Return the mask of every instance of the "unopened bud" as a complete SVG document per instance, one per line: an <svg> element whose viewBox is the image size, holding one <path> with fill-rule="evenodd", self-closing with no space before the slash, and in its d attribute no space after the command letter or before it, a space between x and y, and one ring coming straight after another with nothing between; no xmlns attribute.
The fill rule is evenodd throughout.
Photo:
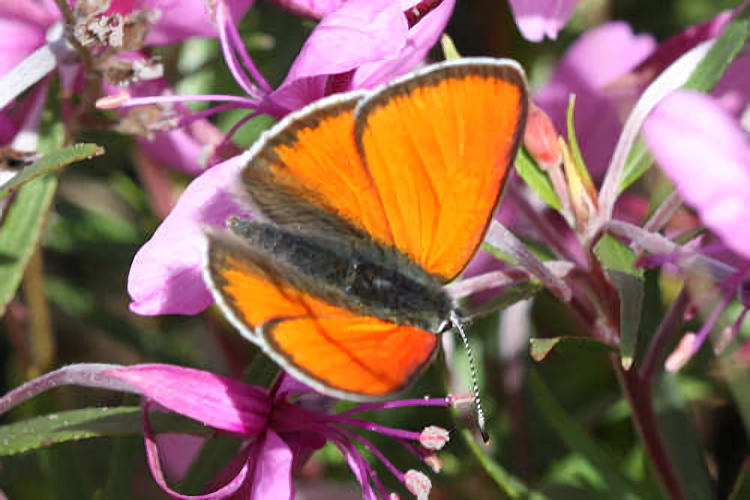
<svg viewBox="0 0 750 500"><path fill-rule="evenodd" d="M530 155L534 158L541 168L546 170L560 164L562 160L562 151L558 139L559 135L548 115L540 108L532 102L530 106L523 141L526 148Z"/></svg>
<svg viewBox="0 0 750 500"><path fill-rule="evenodd" d="M444 428L437 426L429 426L424 428L419 437L420 444L425 448L432 450L437 450L442 449L449 439L449 432Z"/></svg>

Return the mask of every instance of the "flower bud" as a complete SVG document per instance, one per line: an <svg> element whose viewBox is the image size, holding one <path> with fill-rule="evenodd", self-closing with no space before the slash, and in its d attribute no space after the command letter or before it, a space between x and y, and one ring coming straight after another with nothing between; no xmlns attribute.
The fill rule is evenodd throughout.
<svg viewBox="0 0 750 500"><path fill-rule="evenodd" d="M546 170L560 164L562 160L562 153L558 139L559 135L548 115L540 108L532 102L530 107L523 139L526 149L539 165L542 169Z"/></svg>

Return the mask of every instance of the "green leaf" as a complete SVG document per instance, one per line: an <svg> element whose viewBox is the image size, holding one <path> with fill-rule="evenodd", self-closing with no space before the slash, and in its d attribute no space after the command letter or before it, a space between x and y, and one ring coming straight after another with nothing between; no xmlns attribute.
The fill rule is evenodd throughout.
<svg viewBox="0 0 750 500"><path fill-rule="evenodd" d="M729 497L729 500L741 500L750 498L750 462L746 461L736 480Z"/></svg>
<svg viewBox="0 0 750 500"><path fill-rule="evenodd" d="M479 461L483 468L507 496L513 499L520 498L546 498L538 492L530 492L523 482L513 476L501 466L495 462L480 448L471 432L467 429L461 429L460 434L464 442L469 448L475 458Z"/></svg>
<svg viewBox="0 0 750 500"><path fill-rule="evenodd" d="M41 159L25 168L7 182L0 186L0 199L4 198L11 193L17 190L23 185L32 180L45 174L58 170L63 167L80 161L104 154L105 149L95 144L86 143L84 144L78 144L54 151L44 155Z"/></svg>
<svg viewBox="0 0 750 500"><path fill-rule="evenodd" d="M501 292L477 308L471 310L470 317L484 316L504 309L520 301L528 299L534 296L544 288L542 284L536 280L530 280L517 283L507 287Z"/></svg>
<svg viewBox="0 0 750 500"><path fill-rule="evenodd" d="M641 321L645 291L645 282L642 269L635 268L635 255L628 247L610 235L606 235L599 240L594 248L594 252L601 263L614 287L617 291L620 303L620 349L622 366L627 370L634 362L638 341L639 328Z"/></svg>
<svg viewBox="0 0 750 500"><path fill-rule="evenodd" d="M515 167L517 172L529 188L530 188L549 206L557 210L561 210L561 203L547 174L539 167L526 150L524 147L520 148L515 160Z"/></svg>
<svg viewBox="0 0 750 500"><path fill-rule="evenodd" d="M534 338L530 339L530 354L533 359L538 362L543 360L551 353L553 349L562 350L562 353L573 351L581 351L596 354L605 354L614 352L614 347L599 341L586 337L562 336L563 337L543 338Z"/></svg>
<svg viewBox="0 0 750 500"><path fill-rule="evenodd" d="M139 450L144 446L141 437L117 437L115 441L109 461L109 465L107 477L104 490L102 497L108 500L128 500L132 496L131 487L134 479L135 465Z"/></svg>
<svg viewBox="0 0 750 500"><path fill-rule="evenodd" d="M723 75L726 69L742 48L750 35L750 8L745 7L743 11L735 18L723 32L712 48L695 69L683 87L689 89L707 93L713 90ZM620 192L624 191L644 174L653 164L653 158L649 152L643 140L639 139L634 145L629 154L621 179Z"/></svg>
<svg viewBox="0 0 750 500"><path fill-rule="evenodd" d="M687 411L681 394L677 386L675 374L665 373L654 385L654 397L659 429L672 464L674 470L688 499L711 499L715 497L714 492L704 457L704 453L691 419Z"/></svg>
<svg viewBox="0 0 750 500"><path fill-rule="evenodd" d="M718 83L727 68L742 48L750 35L750 9L746 6L725 29L712 48L695 69L684 86L684 88L706 92L710 92Z"/></svg>
<svg viewBox="0 0 750 500"><path fill-rule="evenodd" d="M566 121L568 140L569 143L574 165L582 181L582 184L590 186L593 185L588 170L585 165L577 140L574 125L575 94L571 94L569 98L569 102L566 114Z"/></svg>
<svg viewBox="0 0 750 500"><path fill-rule="evenodd" d="M21 281L25 267L36 246L42 232L43 224L57 185L57 177L53 175L47 175L36 179L19 189L17 195L8 209L5 219L0 227L0 318L4 313L7 305L13 297Z"/></svg>
<svg viewBox="0 0 750 500"><path fill-rule="evenodd" d="M123 406L79 409L50 414L25 420L0 427L0 456L7 456L45 447L53 444L99 437L137 435L142 434L142 419L141 408L137 406ZM149 419L154 432L175 432L207 436L211 434L212 429L184 417L172 413L150 412Z"/></svg>
<svg viewBox="0 0 750 500"><path fill-rule="evenodd" d="M612 457L599 447L595 440L590 437L576 419L568 414L554 398L548 387L544 383L537 371L532 369L529 373L529 383L534 402L539 409L539 413L556 432L560 438L568 447L572 451L580 454L604 479L609 494L612 498L616 497L633 496L640 498L637 485L621 473Z"/></svg>
<svg viewBox="0 0 750 500"><path fill-rule="evenodd" d="M69 447L63 446L59 446L42 450L45 458L48 472L47 473L50 491L52 499L59 500L85 499L92 497L92 491L83 479L82 471L79 465L80 463L76 458L75 450Z"/></svg>
<svg viewBox="0 0 750 500"><path fill-rule="evenodd" d="M601 263L603 268L607 270L613 270L639 277L643 277L643 270L635 268L635 263L636 257L629 247L623 244L616 238L606 233L597 243L594 248L594 253Z"/></svg>
<svg viewBox="0 0 750 500"><path fill-rule="evenodd" d="M645 292L645 283L642 277L624 272L612 270L607 272L609 278L617 290L620 301L620 352L622 365L626 370L630 368L634 361L637 347L639 330Z"/></svg>
<svg viewBox="0 0 750 500"><path fill-rule="evenodd" d="M620 187L620 192L624 191L639 179L653 164L653 159L643 139L639 138L633 146L629 153L623 172Z"/></svg>

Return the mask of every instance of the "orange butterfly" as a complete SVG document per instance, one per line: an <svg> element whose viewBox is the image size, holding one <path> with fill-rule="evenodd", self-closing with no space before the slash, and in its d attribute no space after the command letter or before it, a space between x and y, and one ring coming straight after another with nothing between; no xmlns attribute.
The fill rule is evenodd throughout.
<svg viewBox="0 0 750 500"><path fill-rule="evenodd" d="M215 299L233 325L286 370L322 393L354 400L381 398L407 388L437 352L438 334L452 328L459 319L456 306L441 287L463 270L481 243L522 137L528 106L527 87L523 70L514 61L476 58L441 63L406 76L373 91L359 91L328 97L284 118L253 146L250 159L240 177L260 220L229 218L230 234L209 234L205 275Z"/></svg>

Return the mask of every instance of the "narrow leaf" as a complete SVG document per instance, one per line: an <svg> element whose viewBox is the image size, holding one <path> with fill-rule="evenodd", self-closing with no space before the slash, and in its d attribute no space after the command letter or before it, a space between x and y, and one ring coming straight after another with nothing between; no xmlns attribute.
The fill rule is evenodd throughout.
<svg viewBox="0 0 750 500"><path fill-rule="evenodd" d="M727 68L742 48L750 35L750 9L746 5L736 18L727 26L714 45L693 71L688 79L682 87L707 93L713 90L720 80ZM639 139L629 151L627 162L620 179L619 191L621 192L631 185L647 171L653 163L653 158L648 151L643 140Z"/></svg>
<svg viewBox="0 0 750 500"><path fill-rule="evenodd" d="M509 498L535 498L539 499L547 497L537 492L530 492L523 482L513 476L499 464L495 462L481 449L468 429L461 429L460 434L465 444L467 445L474 456L480 463L486 472Z"/></svg>
<svg viewBox="0 0 750 500"><path fill-rule="evenodd" d="M561 440L567 445L570 450L578 453L587 460L590 464L604 479L608 487L610 496L620 498L638 493L637 486L620 472L614 459L603 450L597 444L586 432L576 419L568 414L554 398L549 389L535 370L529 370L529 383L534 402L547 422L556 432Z"/></svg>
<svg viewBox="0 0 750 500"><path fill-rule="evenodd" d="M574 126L575 93L569 96L569 102L566 114L566 121L568 140L573 159L573 163L575 167L582 184L588 188L593 186L587 167L586 167L578 144Z"/></svg>
<svg viewBox="0 0 750 500"><path fill-rule="evenodd" d="M740 500L750 498L750 458L745 463L736 480L728 500Z"/></svg>
<svg viewBox="0 0 750 500"><path fill-rule="evenodd" d="M623 172L620 187L620 192L624 191L639 179L653 164L653 159L642 137L637 139L634 145L630 151Z"/></svg>
<svg viewBox="0 0 750 500"><path fill-rule="evenodd" d="M0 456L7 456L45 447L52 444L106 436L142 435L142 420L141 407L135 406L78 409L36 417L0 427ZM152 425L156 432L174 432L208 436L212 429L176 414L157 412L152 412L149 417Z"/></svg>
<svg viewBox="0 0 750 500"><path fill-rule="evenodd" d="M709 52L691 74L683 88L697 90L703 92L710 92L718 83L727 68L743 47L750 36L750 8L746 5L739 14L725 29Z"/></svg>
<svg viewBox="0 0 750 500"><path fill-rule="evenodd" d="M520 148L515 160L515 165L516 171L528 187L532 189L545 203L556 210L561 210L561 203L547 174L539 167L526 150L525 148Z"/></svg>
<svg viewBox="0 0 750 500"><path fill-rule="evenodd" d="M607 270L613 270L639 277L643 277L643 270L635 268L635 262L636 258L633 252L629 248L614 237L607 234L600 239L594 248L594 253L601 263L603 268Z"/></svg>
<svg viewBox="0 0 750 500"><path fill-rule="evenodd" d="M675 374L665 373L654 386L654 397L657 414L658 425L674 469L683 487L683 491L688 499L711 499L715 497L703 450L682 396L677 386Z"/></svg>
<svg viewBox="0 0 750 500"><path fill-rule="evenodd" d="M0 317L4 314L6 305L13 297L19 285L28 260L35 248L41 234L45 217L51 203L57 184L57 177L53 175L48 175L37 179L18 190L15 200L7 210L6 217L0 229Z"/></svg>
<svg viewBox="0 0 750 500"><path fill-rule="evenodd" d="M87 143L82 143L54 151L45 155L40 159L22 170L7 182L0 186L0 200L15 191L31 180L43 175L57 170L65 166L104 154L105 149L95 144Z"/></svg>
<svg viewBox="0 0 750 500"><path fill-rule="evenodd" d="M643 278L632 274L612 270L607 273L611 281L617 290L620 301L620 353L622 366L627 370L632 366L635 356L638 340L638 335L643 306L645 291Z"/></svg>
<svg viewBox="0 0 750 500"><path fill-rule="evenodd" d="M563 337L543 338L534 338L530 339L530 354L533 359L538 362L543 360L555 349L563 353L573 351L582 351L597 354L605 354L613 352L615 348L609 345L586 337L562 336Z"/></svg>

